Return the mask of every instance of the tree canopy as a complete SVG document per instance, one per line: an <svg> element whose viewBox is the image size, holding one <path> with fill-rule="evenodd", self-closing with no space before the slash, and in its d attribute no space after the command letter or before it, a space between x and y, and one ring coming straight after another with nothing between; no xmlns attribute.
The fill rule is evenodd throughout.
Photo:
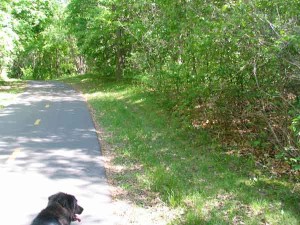
<svg viewBox="0 0 300 225"><path fill-rule="evenodd" d="M72 38L67 32L64 25L64 12L63 8L57 1L39 0L17 0L13 1L3 1L2 6L1 15L4 19L0 30L3 34L3 40L0 41L0 45L6 46L2 49L1 54L5 56L0 65L1 69L9 68L10 76L34 79L46 79L58 77L66 73L70 74L76 70L75 56L77 53L75 43Z"/></svg>

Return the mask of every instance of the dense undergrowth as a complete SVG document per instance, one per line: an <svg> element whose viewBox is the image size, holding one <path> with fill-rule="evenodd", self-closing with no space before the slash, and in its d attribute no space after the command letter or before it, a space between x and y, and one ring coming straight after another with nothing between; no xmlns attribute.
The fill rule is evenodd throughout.
<svg viewBox="0 0 300 225"><path fill-rule="evenodd" d="M173 224L298 224L300 219L299 204L299 184L286 179L275 176L260 167L254 157L242 155L223 147L212 134L203 129L194 129L188 126L183 126L179 118L170 114L169 108L158 94L149 91L125 81L116 82L109 78L104 78L94 75L86 75L66 79L65 81L75 86L83 92L94 111L96 120L107 134L106 139L111 145L116 156L112 164L122 166L123 170L113 174L112 178L115 184L128 191L128 197L137 204L148 206L152 204L154 193L171 207L184 209L184 215L176 220L169 222Z"/></svg>

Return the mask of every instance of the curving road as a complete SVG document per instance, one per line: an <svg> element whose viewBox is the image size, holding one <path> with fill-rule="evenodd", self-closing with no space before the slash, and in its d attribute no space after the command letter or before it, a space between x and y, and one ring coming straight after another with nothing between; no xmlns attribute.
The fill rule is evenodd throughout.
<svg viewBox="0 0 300 225"><path fill-rule="evenodd" d="M100 146L90 114L83 98L69 86L59 82L42 82L30 81L25 92L9 105L0 111L0 202L1 224L12 225L28 225L40 210L46 206L48 196L60 191L75 195L80 205L84 207L84 211L81 217L82 223L75 222L71 224L99 225L104 224L114 224L109 192L101 159Z"/></svg>

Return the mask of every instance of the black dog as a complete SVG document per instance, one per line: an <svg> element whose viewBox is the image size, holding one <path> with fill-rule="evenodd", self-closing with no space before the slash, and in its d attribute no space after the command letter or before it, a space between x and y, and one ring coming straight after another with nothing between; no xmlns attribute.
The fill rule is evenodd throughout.
<svg viewBox="0 0 300 225"><path fill-rule="evenodd" d="M76 214L81 214L83 210L83 208L77 204L77 202L76 198L72 195L60 192L58 193L53 195L48 198L48 204L46 208L41 211L33 221L30 225L70 225L72 221L80 221Z"/></svg>

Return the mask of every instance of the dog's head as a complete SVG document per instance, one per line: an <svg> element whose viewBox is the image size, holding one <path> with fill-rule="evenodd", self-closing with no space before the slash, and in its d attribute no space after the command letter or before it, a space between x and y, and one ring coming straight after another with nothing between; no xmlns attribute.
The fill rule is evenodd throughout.
<svg viewBox="0 0 300 225"><path fill-rule="evenodd" d="M73 221L80 221L76 214L80 214L83 212L83 208L79 205L77 203L77 199L72 195L60 192L59 193L52 195L48 198L48 206L54 203L58 203L70 213L71 219Z"/></svg>

